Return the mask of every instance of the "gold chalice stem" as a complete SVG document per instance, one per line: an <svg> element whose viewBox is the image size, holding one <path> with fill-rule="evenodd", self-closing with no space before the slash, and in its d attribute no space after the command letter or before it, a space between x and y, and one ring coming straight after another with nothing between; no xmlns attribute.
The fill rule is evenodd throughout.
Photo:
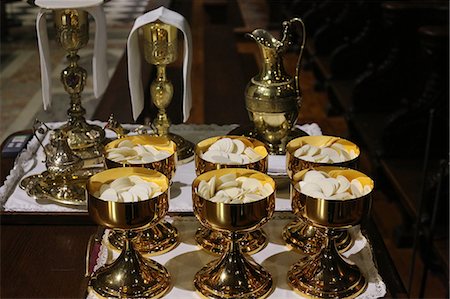
<svg viewBox="0 0 450 299"><path fill-rule="evenodd" d="M158 136L163 136L167 137L169 132L170 121L166 113L166 109L170 103L173 95L173 86L171 82L167 79L166 74L166 65L157 65L157 74L156 78L152 83L150 89L151 95L153 102L158 109L158 113L157 116L153 122L154 127Z"/></svg>
<svg viewBox="0 0 450 299"><path fill-rule="evenodd" d="M326 229L326 236L324 240L324 247L317 255L304 257L298 263L294 264L288 272L288 283L294 290L304 295L321 298L344 298L355 297L363 292L367 285L367 281L361 273L357 266L348 264L342 257L337 250L335 241L339 233L332 229Z"/></svg>

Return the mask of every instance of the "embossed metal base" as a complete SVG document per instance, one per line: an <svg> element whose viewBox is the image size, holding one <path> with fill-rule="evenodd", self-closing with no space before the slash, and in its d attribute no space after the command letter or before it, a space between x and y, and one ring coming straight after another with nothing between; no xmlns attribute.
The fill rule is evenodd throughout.
<svg viewBox="0 0 450 299"><path fill-rule="evenodd" d="M89 282L89 287L101 296L109 298L161 298L170 288L170 275L165 267L158 263L148 259L144 259L133 247L129 242L129 245L111 265L105 266L99 269L94 273Z"/></svg>
<svg viewBox="0 0 450 299"><path fill-rule="evenodd" d="M241 253L237 244L234 249L231 245L229 251L223 254L220 259L209 263L196 274L194 280L195 289L205 297L218 299L227 298L264 298L271 294L273 282L270 273L252 260L247 256Z"/></svg>
<svg viewBox="0 0 450 299"><path fill-rule="evenodd" d="M195 235L195 239L200 246L209 251L216 254L222 254L226 250L229 241L221 232L212 230L211 230L202 226L200 226ZM267 238L264 232L259 229L248 233L245 233L243 238L239 242L242 253L253 254L263 249L267 244Z"/></svg>
<svg viewBox="0 0 450 299"><path fill-rule="evenodd" d="M297 219L286 225L282 232L282 236L286 243L293 248L305 254L313 255L319 252L323 244L324 235L312 225L301 219ZM347 230L340 232L336 240L336 246L340 253L345 252L353 246L354 242Z"/></svg>
<svg viewBox="0 0 450 299"><path fill-rule="evenodd" d="M307 133L295 127L289 132L287 137L278 144L272 144L262 138L257 132L253 125L244 125L236 128L232 130L227 134L232 135L241 135L254 138L259 140L267 145L270 154L279 155L284 155L285 153L287 143L292 140L299 137L304 136L308 136Z"/></svg>
<svg viewBox="0 0 450 299"><path fill-rule="evenodd" d="M132 241L135 247L141 254L152 255L157 255L165 253L172 250L174 248L179 244L178 235L178 230L167 221L162 221L151 228L145 230L136 238ZM116 249L120 250L122 249L125 237L123 232L119 231L111 231L108 237L109 243Z"/></svg>
<svg viewBox="0 0 450 299"><path fill-rule="evenodd" d="M26 191L28 195L39 201L49 201L61 204L75 206L85 206L86 202L85 187L87 179L94 174L103 170L102 166L92 168L84 168L76 171L68 178L55 177L50 175L47 171L42 172L41 174L28 176L22 179L19 186Z"/></svg>
<svg viewBox="0 0 450 299"><path fill-rule="evenodd" d="M367 281L361 273L357 266L346 263L338 252L333 239L328 241L325 247L316 255L304 257L290 268L287 277L288 283L294 290L302 295L310 296L318 298L354 298L363 292L367 286Z"/></svg>
<svg viewBox="0 0 450 299"><path fill-rule="evenodd" d="M178 135L170 133L169 134L169 138L176 143L177 149L177 151L178 163L184 164L194 159L194 149L195 145L191 142Z"/></svg>

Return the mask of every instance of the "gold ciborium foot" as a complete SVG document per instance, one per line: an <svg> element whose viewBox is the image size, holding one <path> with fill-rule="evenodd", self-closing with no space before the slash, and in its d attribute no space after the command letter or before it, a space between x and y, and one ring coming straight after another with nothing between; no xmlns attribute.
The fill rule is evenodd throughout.
<svg viewBox="0 0 450 299"><path fill-rule="evenodd" d="M221 232L209 229L202 226L197 231L195 235L195 239L200 246L205 249L213 253L218 254L222 254L226 249L228 245L228 239ZM240 247L242 252L248 254L253 254L263 249L267 244L267 235L261 230L259 229L254 231L243 234L243 238L239 240Z"/></svg>
<svg viewBox="0 0 450 299"><path fill-rule="evenodd" d="M133 245L141 254L152 255L157 255L165 253L176 247L179 243L178 238L178 230L167 221L161 221L152 227L143 231L137 238L133 239ZM113 230L110 234L108 238L109 243L116 249L121 250L124 243L125 235L120 230Z"/></svg>
<svg viewBox="0 0 450 299"><path fill-rule="evenodd" d="M287 276L289 285L296 291L303 295L321 298L354 298L363 292L367 286L367 281L355 265L351 265L344 261L337 249L335 244L336 234L332 230L328 230L327 237L325 240L326 245L323 248L317 255L305 257L291 267Z"/></svg>
<svg viewBox="0 0 450 299"><path fill-rule="evenodd" d="M95 125L91 125L86 122L84 118L75 120L75 122L71 121L71 120L60 128L63 131L67 134L68 143L70 147L80 158L85 159L89 159L101 156L102 154L103 147L102 143L105 137L104 130L100 127Z"/></svg>
<svg viewBox="0 0 450 299"><path fill-rule="evenodd" d="M154 261L144 258L135 250L131 241L133 232L127 232L127 237L125 241L125 246L119 257L110 265L98 270L90 280L89 285L95 292L104 297L111 298L158 298L164 295L170 289L170 276L167 270L160 264Z"/></svg>
<svg viewBox="0 0 450 299"><path fill-rule="evenodd" d="M186 163L192 160L194 156L194 149L195 145L191 142L178 135L171 133L168 134L169 139L176 143L177 151L177 155L178 161L182 163Z"/></svg>
<svg viewBox="0 0 450 299"><path fill-rule="evenodd" d="M195 287L200 293L208 298L265 298L271 293L273 281L271 275L259 265L242 253L240 247L238 238L236 233L232 233L231 240L228 241L230 245L227 252L218 260L208 264L195 275L194 282Z"/></svg>

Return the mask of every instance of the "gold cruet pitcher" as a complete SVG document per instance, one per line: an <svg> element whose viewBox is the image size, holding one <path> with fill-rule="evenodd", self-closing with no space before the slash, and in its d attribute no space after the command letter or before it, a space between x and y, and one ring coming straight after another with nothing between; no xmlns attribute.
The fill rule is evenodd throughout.
<svg viewBox="0 0 450 299"><path fill-rule="evenodd" d="M301 99L301 95L299 85L299 73L301 60L306 37L304 24L302 20L298 18L294 18L290 20L283 22L283 35L281 40L277 40L272 34L263 29L257 29L246 35L256 41L258 45L263 59L260 73L252 78L247 85L245 92L246 107L251 121L255 127L257 138L264 142L268 147L271 154L284 154L286 145L289 140L305 133L292 130L296 122L298 116ZM300 50L297 62L296 72L293 77L284 70L283 57L289 47L292 43L292 36L293 30L295 25L299 25L301 32L301 39Z"/></svg>

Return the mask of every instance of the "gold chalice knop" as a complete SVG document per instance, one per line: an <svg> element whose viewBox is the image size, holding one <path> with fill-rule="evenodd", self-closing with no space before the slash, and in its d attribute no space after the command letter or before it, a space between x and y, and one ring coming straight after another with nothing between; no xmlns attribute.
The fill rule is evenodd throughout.
<svg viewBox="0 0 450 299"><path fill-rule="evenodd" d="M143 46L145 59L148 63L156 66L156 79L151 83L150 90L152 102L158 109L157 115L152 124L155 131L156 135L167 137L174 141L177 146L177 153L179 161L187 161L191 159L193 155L194 144L190 142L178 135L169 132L170 124L170 120L167 115L166 110L172 100L173 94L173 86L166 74L166 69L167 65L176 61L178 51L177 32L177 28L171 25L160 22L154 22L142 26Z"/></svg>
<svg viewBox="0 0 450 299"><path fill-rule="evenodd" d="M89 287L102 296L110 298L141 298L145 297L158 298L165 294L170 289L170 275L163 265L148 259L144 259L139 252L135 250L132 240L138 236L141 230L154 225L164 217L168 211L169 187L168 179L162 174L156 171L143 168L124 167L106 170L93 176L88 180L86 194L88 201L88 210L91 218L100 225L113 229L119 229L124 231L126 237L121 254L113 263L100 268L90 277ZM144 179L158 184L162 189L163 193L147 200L132 202L122 202L102 200L94 196L102 184L110 182L115 179L132 175L136 175Z"/></svg>
<svg viewBox="0 0 450 299"><path fill-rule="evenodd" d="M87 73L86 70L78 65L79 56L76 54L79 50L87 45L89 37L88 13L86 11L77 9L59 9L54 11L54 20L56 31L56 39L63 49L68 52L67 58L70 64L61 72L61 81L66 91L70 96L70 107L67 111L68 118L68 122L60 128L65 132L68 137L69 146L83 159L87 159L101 156L101 144L105 136L104 130L98 126L88 124L84 117L86 111L81 104L81 94L85 86Z"/></svg>
<svg viewBox="0 0 450 299"><path fill-rule="evenodd" d="M239 242L243 233L255 230L269 220L273 215L275 204L275 192L258 201L239 204L230 204L210 201L201 197L197 194L197 189L201 180L208 180L214 176L220 176L234 172L238 177L258 174L275 189L275 182L268 176L253 170L227 168L211 171L198 176L192 184L192 191L194 212L199 221L208 228L219 231L229 238L229 246L219 259L208 264L195 275L194 282L195 288L203 295L208 298L264 298L270 294L273 282L270 274L247 255L242 253Z"/></svg>
<svg viewBox="0 0 450 299"><path fill-rule="evenodd" d="M290 268L287 275L288 284L296 291L309 297L322 298L354 298L363 292L367 286L367 282L357 266L348 264L342 257L336 247L336 239L340 230L347 229L360 223L369 215L372 198L371 193L352 199L341 200L311 197L299 192L297 177L291 187L291 194L293 210L296 215L301 215L307 218L325 237L323 246L316 255L304 257ZM336 171L350 179L358 177L373 189L373 181L361 172L346 168L323 166L314 169L330 173Z"/></svg>

